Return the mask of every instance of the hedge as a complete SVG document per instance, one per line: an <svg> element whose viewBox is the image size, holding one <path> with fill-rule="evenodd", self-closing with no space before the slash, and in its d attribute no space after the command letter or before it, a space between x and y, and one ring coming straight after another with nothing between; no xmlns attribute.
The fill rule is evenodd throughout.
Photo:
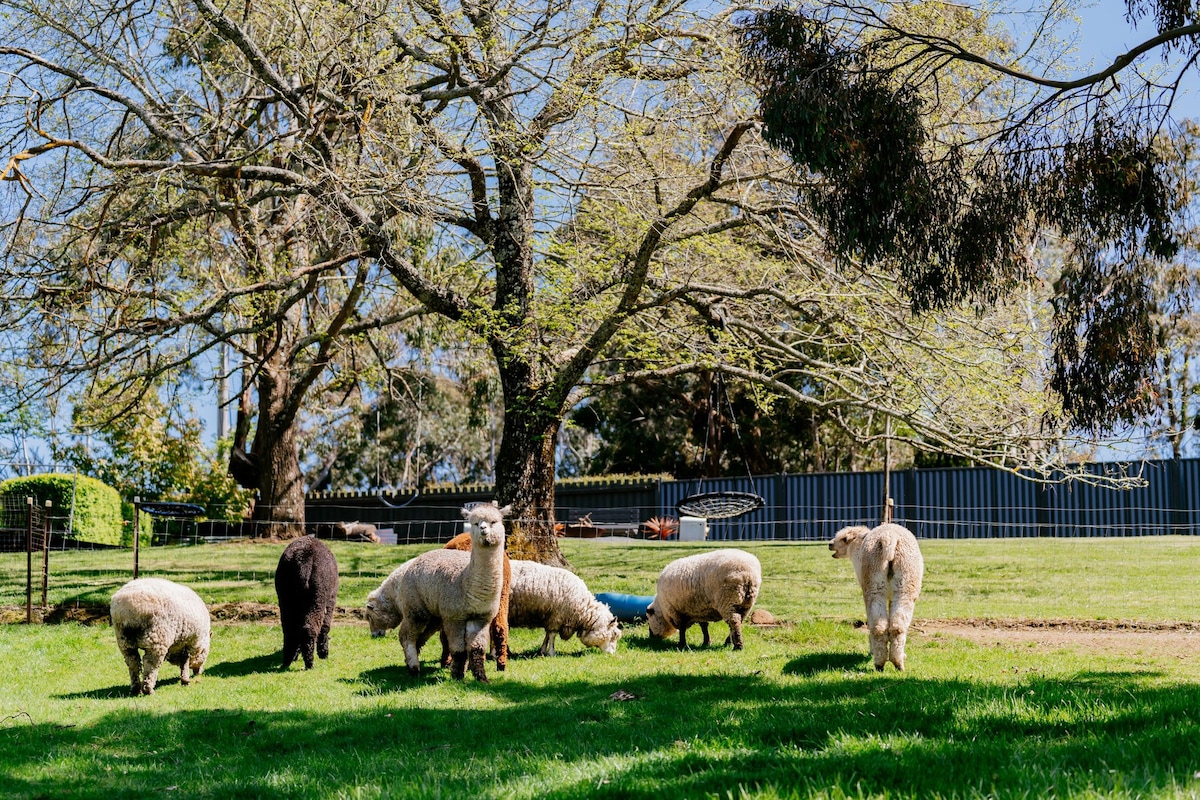
<svg viewBox="0 0 1200 800"><path fill-rule="evenodd" d="M39 507L49 500L52 504L51 513L55 516L66 516L74 506L72 526L73 537L82 541L111 545L133 544L131 536L127 537L123 523L121 499L116 489L97 479L85 476L51 473L10 479L0 482L0 494L34 498Z"/></svg>

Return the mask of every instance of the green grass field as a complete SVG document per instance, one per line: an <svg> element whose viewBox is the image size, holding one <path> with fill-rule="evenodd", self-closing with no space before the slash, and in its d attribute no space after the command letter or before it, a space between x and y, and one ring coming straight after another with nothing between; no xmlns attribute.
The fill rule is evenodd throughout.
<svg viewBox="0 0 1200 800"><path fill-rule="evenodd" d="M968 619L1122 621L1128 646L1092 647L1086 638L1045 644L1028 637L979 642L931 627L910 637L907 673L876 673L868 661L860 598L849 564L831 559L825 545L741 543L763 561L764 583L759 603L786 624L747 630L745 651L699 647L683 652L649 638L644 626L627 626L616 656L561 641L555 659L528 658L541 640L541 631L513 631L514 660L488 683L455 682L435 666L437 643L425 647L421 677L408 677L396 638L371 640L364 624L345 614L335 626L330 658L309 671L277 668L282 636L276 622L218 622L203 679L184 688L173 669L164 669L154 697L128 697L127 673L107 624L0 624L0 798L227 797L376 798L756 797L881 798L1197 797L1200 789L1200 633L1184 630L1164 641L1135 629L1200 622L1200 539L1166 538L1092 540L923 541L927 574L916 623ZM272 576L282 545L240 543L142 551L141 571L191 584L208 603L274 602ZM565 539L564 553L592 590L650 594L659 568L697 545ZM129 576L130 553L53 553L49 602L60 607L101 603ZM340 605L356 609L392 567L424 548L334 544L342 575ZM0 555L0 606L24 603L25 555ZM724 625L713 624L713 641L724 640Z"/></svg>

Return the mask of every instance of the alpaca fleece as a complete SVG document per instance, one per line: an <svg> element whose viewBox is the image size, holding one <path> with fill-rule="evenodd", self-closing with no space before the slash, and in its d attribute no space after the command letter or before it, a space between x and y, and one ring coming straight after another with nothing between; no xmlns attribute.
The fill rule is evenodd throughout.
<svg viewBox="0 0 1200 800"><path fill-rule="evenodd" d="M199 679L208 655L211 637L209 612L205 604L193 590L180 584L160 578L139 578L125 584L110 599L110 615L118 646L128 667L132 694L154 694L159 670L163 660L180 667L180 684L189 685L193 673ZM144 661L139 651L145 651Z"/></svg>
<svg viewBox="0 0 1200 800"><path fill-rule="evenodd" d="M312 669L315 653L321 659L327 658L329 653L329 636L336 604L339 579L336 558L325 544L312 536L304 536L293 541L286 547L279 560L274 578L283 634L283 669L287 669L298 655L302 656L306 669Z"/></svg>
<svg viewBox="0 0 1200 800"><path fill-rule="evenodd" d="M503 584L505 531L503 520L510 508L497 508L494 504L482 504L462 511L470 527L471 549L467 551L441 549L427 552L411 560L400 575L395 605L400 617L399 637L404 650L406 665L411 675L419 675L419 650L434 632L444 628L451 653L451 677L460 681L464 676L466 664L469 658L472 673L478 681L487 682L484 664L489 624L498 614Z"/></svg>
<svg viewBox="0 0 1200 800"><path fill-rule="evenodd" d="M862 526L852 526L841 529L828 544L834 558L850 558L862 591L866 611L870 651L877 670L882 671L889 660L899 670L904 670L906 637L920 592L924 569L923 560L916 538L907 528L896 524L887 523L872 529Z"/></svg>
<svg viewBox="0 0 1200 800"><path fill-rule="evenodd" d="M499 610L489 626L491 648L495 651L496 669L504 672L508 660L509 610L511 593L512 571L509 555L504 553L504 571ZM471 532L464 532L454 537L445 545L443 549L467 551L471 549ZM450 650L446 634L442 631L441 636L442 649L441 662L444 666L450 665Z"/></svg>
<svg viewBox="0 0 1200 800"><path fill-rule="evenodd" d="M565 640L577 633L585 646L597 648L608 654L614 653L622 633L618 622L608 607L596 599L583 580L568 570L530 561L512 560L512 594L508 618L509 626L545 629L545 638L539 650L541 656L554 656L554 637L559 634Z"/></svg>
<svg viewBox="0 0 1200 800"><path fill-rule="evenodd" d="M659 575L655 597L647 610L650 635L664 638L679 630L679 648L687 648L686 631L693 623L699 623L703 636L703 647L710 644L708 622L722 620L729 624L730 634L725 643L732 643L734 651L743 648L742 620L752 610L761 586L761 566L756 556L739 549L725 548L680 558L668 564Z"/></svg>

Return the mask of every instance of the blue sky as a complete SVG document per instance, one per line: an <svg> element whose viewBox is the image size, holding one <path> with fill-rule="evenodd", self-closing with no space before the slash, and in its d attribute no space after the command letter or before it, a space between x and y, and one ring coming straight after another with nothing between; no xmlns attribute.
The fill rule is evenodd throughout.
<svg viewBox="0 0 1200 800"><path fill-rule="evenodd" d="M1148 39L1156 33L1152 17L1143 17L1136 28L1126 20L1126 6L1124 0L1101 0L1076 10L1081 19L1079 53L1081 59L1091 58L1096 68L1110 64L1115 57L1124 53L1139 43ZM1184 96L1177 98L1172 115L1176 120L1200 118L1200 78L1193 67L1185 84L1188 90ZM1144 69L1152 69L1163 64L1161 54L1152 52L1145 55L1136 63ZM1176 62L1181 58L1177 52L1169 56ZM1080 70L1079 75L1086 74Z"/></svg>

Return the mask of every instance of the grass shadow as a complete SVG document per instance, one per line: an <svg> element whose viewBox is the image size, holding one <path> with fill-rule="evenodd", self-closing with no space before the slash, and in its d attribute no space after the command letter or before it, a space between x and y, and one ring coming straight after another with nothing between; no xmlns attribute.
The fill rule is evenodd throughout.
<svg viewBox="0 0 1200 800"><path fill-rule="evenodd" d="M55 699L64 699L68 700L83 699L99 700L114 699L133 696L129 683L123 683L117 686L93 689L86 691L52 695ZM164 681L156 685L162 686L167 682Z"/></svg>
<svg viewBox="0 0 1200 800"><path fill-rule="evenodd" d="M420 674L415 678L409 675L406 667L402 664L386 666L363 671L356 680L344 679L346 683L367 685L356 692L360 696L373 696L389 694L400 694L453 680L450 676L450 668L443 668L426 663L421 666ZM463 685L480 684L468 672L462 683Z"/></svg>
<svg viewBox="0 0 1200 800"><path fill-rule="evenodd" d="M282 650L268 654L252 656L238 661L223 661L205 667L205 674L221 677L242 677L255 674L281 671L282 657Z"/></svg>
<svg viewBox="0 0 1200 800"><path fill-rule="evenodd" d="M872 665L869 655L859 652L815 652L800 656L787 662L782 669L782 674L808 677L822 672L863 671Z"/></svg>
<svg viewBox="0 0 1200 800"><path fill-rule="evenodd" d="M836 796L957 797L1106 796L1133 790L1137 796L1177 796L1200 754L1200 686L1162 685L1140 674L1118 674L1081 686L1071 678L1040 681L1033 691L960 679L869 680L856 675L782 686L768 676L655 674L612 680L569 680L546 686L503 681L467 691L446 707L386 703L331 710L185 710L148 715L142 709L119 707L94 722L67 729L51 725L24 725L0 732L8 777L0 777L5 796L101 798L155 795L168 785L184 796L278 796L280 776L287 775L289 797L322 797L372 786L421 787L395 797L478 795L482 785L495 797L526 794L530 769L548 778L537 790L539 797L681 798L722 796L732 787L759 787L765 796ZM360 679L378 689L395 692L449 680L441 670L425 670L415 681L398 665L364 671ZM794 670L849 663L850 654L826 653L791 662ZM90 756L98 742L127 742L99 761ZM152 751L132 744L130 730L142 741L158 743ZM99 690L72 697L109 698L111 690ZM341 753L360 756L330 758L330 743ZM477 692L499 702L474 702Z"/></svg>

